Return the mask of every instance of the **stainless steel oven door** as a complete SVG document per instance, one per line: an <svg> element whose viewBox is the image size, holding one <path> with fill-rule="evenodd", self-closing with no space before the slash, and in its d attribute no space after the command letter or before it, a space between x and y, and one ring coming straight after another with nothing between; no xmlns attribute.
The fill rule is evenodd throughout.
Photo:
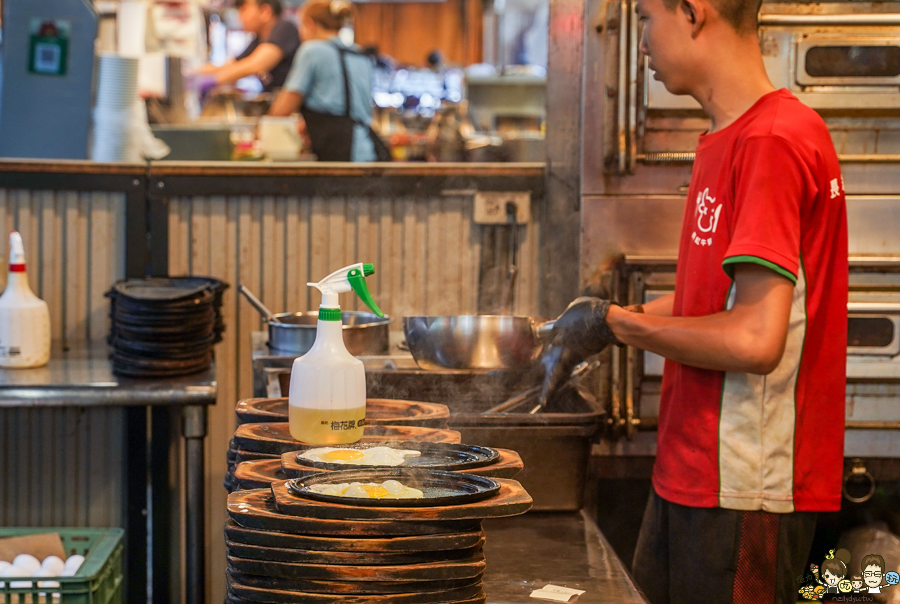
<svg viewBox="0 0 900 604"><path fill-rule="evenodd" d="M851 356L859 356L894 357L900 354L900 303L888 302L848 302L848 344L847 353ZM648 377L659 377L663 373L664 359L656 354L644 352L643 374ZM643 302L648 302L670 292L659 290L648 290L644 293Z"/></svg>
<svg viewBox="0 0 900 604"><path fill-rule="evenodd" d="M804 35L798 37L796 44L796 83L801 86L871 86L875 87L900 85L900 35L861 34L852 36L837 34L826 35L818 34Z"/></svg>
<svg viewBox="0 0 900 604"><path fill-rule="evenodd" d="M847 351L849 356L866 356L893 357L900 354L900 304L892 303L866 302L848 302L848 346Z"/></svg>

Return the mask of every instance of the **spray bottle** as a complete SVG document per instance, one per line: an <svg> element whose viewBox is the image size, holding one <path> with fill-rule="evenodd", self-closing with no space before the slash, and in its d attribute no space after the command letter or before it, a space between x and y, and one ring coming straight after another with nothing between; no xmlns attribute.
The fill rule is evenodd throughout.
<svg viewBox="0 0 900 604"><path fill-rule="evenodd" d="M362 438L365 421L366 403L364 364L349 353L344 343L338 294L353 290L369 308L380 317L385 316L373 301L364 278L374 273L374 265L358 263L335 271L319 282L306 284L318 288L322 295L315 342L307 354L296 359L293 364L289 393L289 428L294 440L316 445L333 445L354 443Z"/></svg>
<svg viewBox="0 0 900 604"><path fill-rule="evenodd" d="M49 312L47 304L33 293L29 285L26 270L24 248L21 236L17 231L11 231L10 238L9 270L6 288L0 298L0 367L18 368L41 367L49 362L51 341Z"/></svg>

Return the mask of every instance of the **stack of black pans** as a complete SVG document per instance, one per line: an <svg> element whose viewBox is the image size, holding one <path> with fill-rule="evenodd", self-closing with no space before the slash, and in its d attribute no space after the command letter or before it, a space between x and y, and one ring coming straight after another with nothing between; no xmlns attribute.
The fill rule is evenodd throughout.
<svg viewBox="0 0 900 604"><path fill-rule="evenodd" d="M212 278L190 277L130 279L116 283L106 295L111 301L111 328L108 342L113 348L112 359L113 373L128 377L174 377L206 370L213 361L212 346L220 341L225 327L221 312L222 296L227 284Z"/></svg>

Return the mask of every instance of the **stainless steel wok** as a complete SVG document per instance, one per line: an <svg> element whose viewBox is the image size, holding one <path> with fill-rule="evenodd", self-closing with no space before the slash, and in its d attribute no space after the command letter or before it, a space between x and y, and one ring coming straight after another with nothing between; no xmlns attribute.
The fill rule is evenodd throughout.
<svg viewBox="0 0 900 604"><path fill-rule="evenodd" d="M536 363L542 347L541 338L552 330L553 322L522 316L492 315L460 315L456 316L416 316L404 317L403 323L406 340L411 353L419 366L424 369L523 369Z"/></svg>
<svg viewBox="0 0 900 604"><path fill-rule="evenodd" d="M349 352L355 356L387 354L389 346L389 325L392 320L388 317L381 318L373 313L352 311L342 311L343 338ZM275 353L303 355L312 347L316 337L317 310L298 313L281 313L273 315L273 320L268 322L269 346Z"/></svg>

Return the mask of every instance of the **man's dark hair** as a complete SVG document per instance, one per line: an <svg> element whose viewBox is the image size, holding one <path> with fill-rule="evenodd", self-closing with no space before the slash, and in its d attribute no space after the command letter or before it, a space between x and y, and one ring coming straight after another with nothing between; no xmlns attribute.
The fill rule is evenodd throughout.
<svg viewBox="0 0 900 604"><path fill-rule="evenodd" d="M739 33L755 33L758 28L758 14L763 0L710 0L720 15ZM670 10L676 10L680 0L663 0L665 6Z"/></svg>
<svg viewBox="0 0 900 604"><path fill-rule="evenodd" d="M249 1L253 1L259 6L269 6L271 9L274 16L279 17L282 11L282 5L280 0L235 0L235 7L239 9L246 3Z"/></svg>

